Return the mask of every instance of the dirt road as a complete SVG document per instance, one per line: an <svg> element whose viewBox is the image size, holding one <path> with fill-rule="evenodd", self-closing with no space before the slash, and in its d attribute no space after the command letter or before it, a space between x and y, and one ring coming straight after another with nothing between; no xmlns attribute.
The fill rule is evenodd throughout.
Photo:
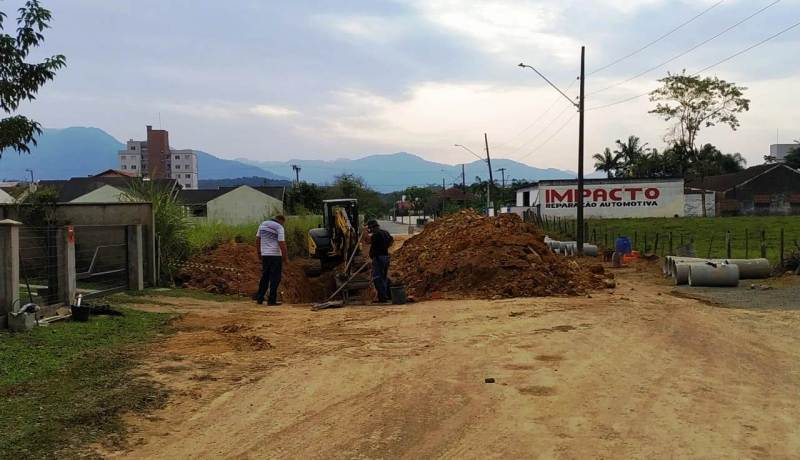
<svg viewBox="0 0 800 460"><path fill-rule="evenodd" d="M709 458L795 457L800 450L800 312L723 309L669 294L670 286L645 282L643 275L630 271L620 274L617 290L578 298L548 298L487 301L435 301L400 307L358 307L312 312L306 307L257 308L249 303L216 303L190 300L160 299L176 305L151 307L185 312L178 334L152 350L147 372L174 390L169 406L147 418L133 418L130 450L103 454L126 458L644 458L702 457Z"/></svg>

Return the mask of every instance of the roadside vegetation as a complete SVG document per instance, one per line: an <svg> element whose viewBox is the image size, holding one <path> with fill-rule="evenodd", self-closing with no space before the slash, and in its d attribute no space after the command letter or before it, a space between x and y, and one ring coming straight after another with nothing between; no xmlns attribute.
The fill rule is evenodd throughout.
<svg viewBox="0 0 800 460"><path fill-rule="evenodd" d="M727 251L726 240L727 234L730 230L732 254L733 258L760 257L762 230L765 238L767 258L775 265L780 261L780 241L782 228L784 235L784 253L786 258L799 249L800 239L800 220L795 216L742 216L740 217L712 217L593 219L587 220L588 226L587 240L612 247L617 236L628 236L634 244L634 249L642 251L647 243L647 252L666 253L669 248L669 235L672 234L673 250L677 251L681 245L691 245L696 255L703 257L725 257ZM561 222L563 231L552 228L551 234L559 234L566 238L575 238L574 220ZM654 247L658 234L658 248Z"/></svg>
<svg viewBox="0 0 800 460"><path fill-rule="evenodd" d="M241 242L255 244L256 232L261 222L239 225L232 225L216 222L211 223L197 223L189 229L186 235L190 253L195 254L214 248L223 243L233 240ZM308 231L321 225L322 217L318 215L303 215L301 216L288 216L285 226L287 246L291 257L301 256L306 254Z"/></svg>
<svg viewBox="0 0 800 460"><path fill-rule="evenodd" d="M139 347L154 340L161 334L169 331L171 315L122 309L124 316L94 316L87 323L63 322L37 328L28 333L0 333L0 436L3 458L70 458L84 455L87 444L99 441L123 443L125 429L120 416L124 413L151 410L164 404L167 392L155 383L135 374Z"/></svg>

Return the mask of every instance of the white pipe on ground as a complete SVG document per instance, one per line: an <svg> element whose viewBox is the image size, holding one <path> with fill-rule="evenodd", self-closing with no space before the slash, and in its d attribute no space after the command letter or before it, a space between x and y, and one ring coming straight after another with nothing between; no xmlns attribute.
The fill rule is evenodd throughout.
<svg viewBox="0 0 800 460"><path fill-rule="evenodd" d="M718 264L710 263L697 263L689 264L688 282L690 286L695 287L701 286L716 287L736 287L739 283L739 268L737 265L725 264Z"/></svg>

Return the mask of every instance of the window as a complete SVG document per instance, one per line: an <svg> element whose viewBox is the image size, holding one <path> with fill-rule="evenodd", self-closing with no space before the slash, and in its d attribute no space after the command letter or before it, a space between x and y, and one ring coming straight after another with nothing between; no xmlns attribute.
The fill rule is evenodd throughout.
<svg viewBox="0 0 800 460"><path fill-rule="evenodd" d="M525 191L522 196L523 200L522 205L524 207L529 207L530 205L530 191Z"/></svg>
<svg viewBox="0 0 800 460"><path fill-rule="evenodd" d="M136 150L136 146L135 145L131 145L130 148L131 151L135 151Z"/></svg>
<svg viewBox="0 0 800 460"><path fill-rule="evenodd" d="M175 155L175 159L174 157L175 160L180 160L180 156L179 155Z"/></svg>
<svg viewBox="0 0 800 460"><path fill-rule="evenodd" d="M188 170L192 169L191 168L189 164L185 164L187 165L184 165L184 169Z"/></svg>
<svg viewBox="0 0 800 460"><path fill-rule="evenodd" d="M192 178L191 177L191 175L189 174L185 174L185 178L188 179Z"/></svg>
<svg viewBox="0 0 800 460"><path fill-rule="evenodd" d="M121 167L122 170L126 170L127 168L127 166L123 164Z"/></svg>
<svg viewBox="0 0 800 460"><path fill-rule="evenodd" d="M190 159L190 155L186 154L185 156L184 154L184 159L188 160Z"/></svg>
<svg viewBox="0 0 800 460"><path fill-rule="evenodd" d="M181 165L177 164L175 165L175 169L181 169Z"/></svg>
<svg viewBox="0 0 800 460"><path fill-rule="evenodd" d="M138 169L137 168L137 166L135 165L131 165L131 169L134 170ZM124 165L123 168L124 169L125 169Z"/></svg>

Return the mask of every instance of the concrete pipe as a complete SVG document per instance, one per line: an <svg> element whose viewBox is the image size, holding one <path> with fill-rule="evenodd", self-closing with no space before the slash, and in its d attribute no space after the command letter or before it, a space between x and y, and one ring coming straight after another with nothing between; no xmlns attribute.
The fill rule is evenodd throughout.
<svg viewBox="0 0 800 460"><path fill-rule="evenodd" d="M737 265L739 269L739 273L740 279L757 279L768 278L772 272L772 268L769 261L763 258L759 258L755 259L726 259L724 262L728 264Z"/></svg>
<svg viewBox="0 0 800 460"><path fill-rule="evenodd" d="M693 287L703 286L714 287L736 287L739 283L739 266L729 264L699 263L689 264L688 284Z"/></svg>
<svg viewBox="0 0 800 460"><path fill-rule="evenodd" d="M669 269L669 274L670 276L674 273L676 264L681 263L701 263L709 261L709 259L702 258L688 257L681 257L673 256L671 259L671 263Z"/></svg>
<svg viewBox="0 0 800 460"><path fill-rule="evenodd" d="M670 276L670 272L671 260L673 256L666 256L663 258L662 265L662 274L665 276Z"/></svg>
<svg viewBox="0 0 800 460"><path fill-rule="evenodd" d="M675 265L675 266L670 275L672 278L675 285L684 285L688 283L688 277L689 273L690 263L679 263Z"/></svg>

